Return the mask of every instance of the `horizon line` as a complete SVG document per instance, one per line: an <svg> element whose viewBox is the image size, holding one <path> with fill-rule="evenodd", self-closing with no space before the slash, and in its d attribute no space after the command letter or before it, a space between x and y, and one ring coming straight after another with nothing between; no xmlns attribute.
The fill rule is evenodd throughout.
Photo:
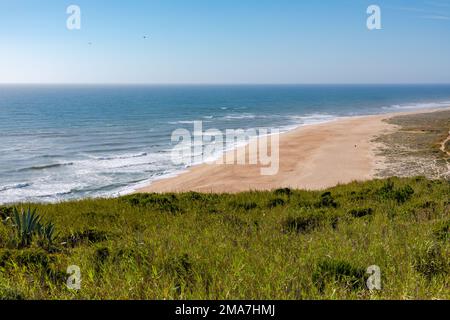
<svg viewBox="0 0 450 320"><path fill-rule="evenodd" d="M315 82L307 83L249 83L196 83L143 83L123 82L125 83L91 82L80 83L74 82L61 83L43 82L45 83L31 82L27 83L23 82L0 82L0 86L9 86L13 85L18 86L30 86L32 85L37 86L41 85L44 86L77 86L75 85L84 86L290 86L300 86L302 85L307 86L332 85L336 86L343 85L359 85L363 86L368 85L450 85L450 82L378 82L356 83L349 82L341 83L313 83Z"/></svg>

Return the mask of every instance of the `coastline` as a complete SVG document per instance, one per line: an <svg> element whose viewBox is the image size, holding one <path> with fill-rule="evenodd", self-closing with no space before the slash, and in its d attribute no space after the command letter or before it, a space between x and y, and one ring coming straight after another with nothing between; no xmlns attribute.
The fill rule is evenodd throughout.
<svg viewBox="0 0 450 320"><path fill-rule="evenodd" d="M142 188L137 189L134 193L144 193L187 192L191 191L207 193L233 193L254 190L262 191L280 188L291 188L311 190L319 190L354 181L365 181L375 178L377 172L385 167L385 158L376 152L380 146L378 142L374 141L377 137L396 131L397 126L384 121L397 116L428 113L450 109L446 107L442 108L419 109L412 111L394 112L382 114L362 116L344 117L323 123L302 126L287 132L279 134L280 157L279 162L279 172L272 176L264 176L260 174L261 165L236 165L201 164L190 167L184 172L176 176L158 180ZM236 148L245 148L248 155L248 146Z"/></svg>

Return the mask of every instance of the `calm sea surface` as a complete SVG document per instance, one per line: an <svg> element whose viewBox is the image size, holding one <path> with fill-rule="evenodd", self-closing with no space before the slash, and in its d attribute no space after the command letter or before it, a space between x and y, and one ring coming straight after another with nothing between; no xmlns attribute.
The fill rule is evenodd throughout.
<svg viewBox="0 0 450 320"><path fill-rule="evenodd" d="M450 105L450 85L398 86L234 86L22 86L2 85L0 89L0 203L31 201L56 201L86 197L113 196L129 192L156 179L181 172L186 167L173 164L170 157L172 132L180 127L193 131L193 121L201 120L205 130L211 128L223 129L274 128L288 130L303 125L333 120L337 117L382 113L403 110L438 107Z"/></svg>

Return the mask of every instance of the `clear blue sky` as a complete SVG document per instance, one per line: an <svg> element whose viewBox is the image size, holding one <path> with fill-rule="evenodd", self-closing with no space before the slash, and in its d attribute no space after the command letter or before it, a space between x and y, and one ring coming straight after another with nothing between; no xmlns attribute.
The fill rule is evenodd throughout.
<svg viewBox="0 0 450 320"><path fill-rule="evenodd" d="M450 0L186 0L39 0L0 0L0 83L450 83ZM382 30L369 31L366 27L366 9L371 4L380 5L382 12ZM81 30L69 31L66 27L66 7L72 4L79 5L82 11Z"/></svg>

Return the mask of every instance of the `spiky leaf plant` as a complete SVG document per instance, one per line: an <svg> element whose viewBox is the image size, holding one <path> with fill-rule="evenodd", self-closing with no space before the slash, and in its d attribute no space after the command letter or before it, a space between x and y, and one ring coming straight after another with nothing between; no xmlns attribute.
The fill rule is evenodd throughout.
<svg viewBox="0 0 450 320"><path fill-rule="evenodd" d="M36 209L32 210L29 208L25 212L22 208L20 211L16 208L14 208L12 218L12 223L15 230L19 248L27 247L31 245L34 235L39 232L42 227L40 223L41 218L36 214Z"/></svg>
<svg viewBox="0 0 450 320"><path fill-rule="evenodd" d="M53 242L56 237L55 229L55 225L50 222L46 224L40 224L39 228L38 229L38 234L42 243L46 245L48 247L52 246Z"/></svg>

